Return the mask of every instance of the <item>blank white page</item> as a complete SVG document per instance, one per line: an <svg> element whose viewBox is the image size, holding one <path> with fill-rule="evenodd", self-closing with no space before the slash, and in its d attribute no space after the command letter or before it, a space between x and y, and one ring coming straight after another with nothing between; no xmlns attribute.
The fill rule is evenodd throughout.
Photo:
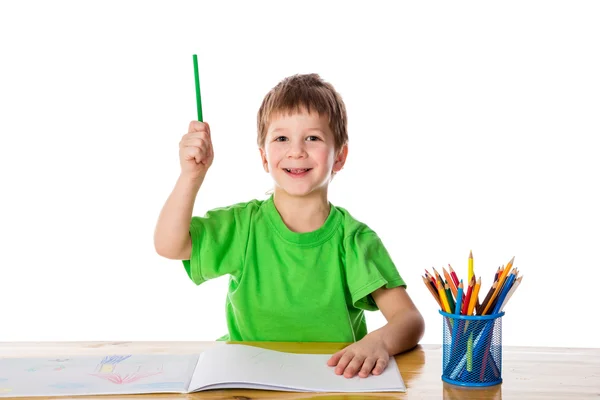
<svg viewBox="0 0 600 400"><path fill-rule="evenodd" d="M251 388L273 390L331 392L374 392L393 391L404 392L406 389L394 358L390 357L389 363L386 369L381 375L364 378L355 377L347 378L334 374L334 367L329 367L326 362L332 356L325 354L298 354L282 352L244 345L228 344L211 348L201 354L189 388L189 392L210 388Z"/></svg>

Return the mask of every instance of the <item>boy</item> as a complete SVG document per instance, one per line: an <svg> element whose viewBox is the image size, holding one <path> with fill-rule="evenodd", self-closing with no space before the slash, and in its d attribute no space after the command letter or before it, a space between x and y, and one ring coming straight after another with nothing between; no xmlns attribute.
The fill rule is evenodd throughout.
<svg viewBox="0 0 600 400"><path fill-rule="evenodd" d="M328 364L345 377L377 375L382 373L390 356L414 347L423 336L424 320L406 292L404 283L378 236L364 224L354 219L345 209L332 205L328 200L328 186L333 176L343 168L348 152L347 117L344 103L331 84L325 82L316 74L288 76L265 96L258 113L258 145L263 167L273 178L275 185L273 194L266 200L255 200L209 211L205 217L192 217L193 206L199 189L214 157L209 124L192 121L179 146L181 173L159 216L155 233L155 247L158 254L169 259L182 260L189 277L196 285L226 274L230 276L226 307L228 334L219 340L244 341L292 341L353 342L329 359ZM387 321L385 326L367 334L364 310L381 310Z"/></svg>

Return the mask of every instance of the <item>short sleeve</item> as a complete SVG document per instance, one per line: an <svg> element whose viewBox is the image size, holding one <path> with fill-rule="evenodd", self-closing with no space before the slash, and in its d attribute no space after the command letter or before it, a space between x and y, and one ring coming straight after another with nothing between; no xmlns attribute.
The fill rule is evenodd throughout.
<svg viewBox="0 0 600 400"><path fill-rule="evenodd" d="M235 275L241 274L246 241L242 239L248 236L250 212L245 206L235 206L216 209L208 211L204 217L192 217L189 230L192 244L190 260L183 260L183 264L190 279L197 285L214 278L228 274Z"/></svg>
<svg viewBox="0 0 600 400"><path fill-rule="evenodd" d="M347 283L352 302L354 307L370 311L379 310L371 295L374 291L383 286L387 288L400 287L407 287L398 271L387 250L376 233L369 229L362 229L345 238L345 270Z"/></svg>

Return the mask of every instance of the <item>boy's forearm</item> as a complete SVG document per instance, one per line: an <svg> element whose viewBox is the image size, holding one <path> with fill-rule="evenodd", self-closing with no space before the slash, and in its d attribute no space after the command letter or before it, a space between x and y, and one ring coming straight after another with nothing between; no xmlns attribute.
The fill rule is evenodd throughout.
<svg viewBox="0 0 600 400"><path fill-rule="evenodd" d="M180 258L185 259L189 257L182 254L190 241L189 230L194 204L198 191L205 177L191 178L181 175L178 179L173 190L164 205L159 216L156 227L154 237L154 243L157 253L168 258Z"/></svg>
<svg viewBox="0 0 600 400"><path fill-rule="evenodd" d="M384 343L385 346L391 356L401 353L412 348L417 345L419 341L422 337L424 332L424 321L422 316L418 310L407 310L409 311L400 312L390 319L386 325L368 334L371 335L378 335Z"/></svg>

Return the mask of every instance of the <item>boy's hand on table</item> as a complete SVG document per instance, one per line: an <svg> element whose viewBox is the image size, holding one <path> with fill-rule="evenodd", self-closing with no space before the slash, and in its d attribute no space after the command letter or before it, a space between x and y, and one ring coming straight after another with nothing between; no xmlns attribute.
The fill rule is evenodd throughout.
<svg viewBox="0 0 600 400"><path fill-rule="evenodd" d="M336 367L334 372L338 375L342 374L347 378L351 378L357 374L361 378L367 378L370 374L379 375L384 371L389 361L389 354L382 339L377 335L372 334L366 336L361 340L348 346L335 354L328 360L327 365Z"/></svg>

